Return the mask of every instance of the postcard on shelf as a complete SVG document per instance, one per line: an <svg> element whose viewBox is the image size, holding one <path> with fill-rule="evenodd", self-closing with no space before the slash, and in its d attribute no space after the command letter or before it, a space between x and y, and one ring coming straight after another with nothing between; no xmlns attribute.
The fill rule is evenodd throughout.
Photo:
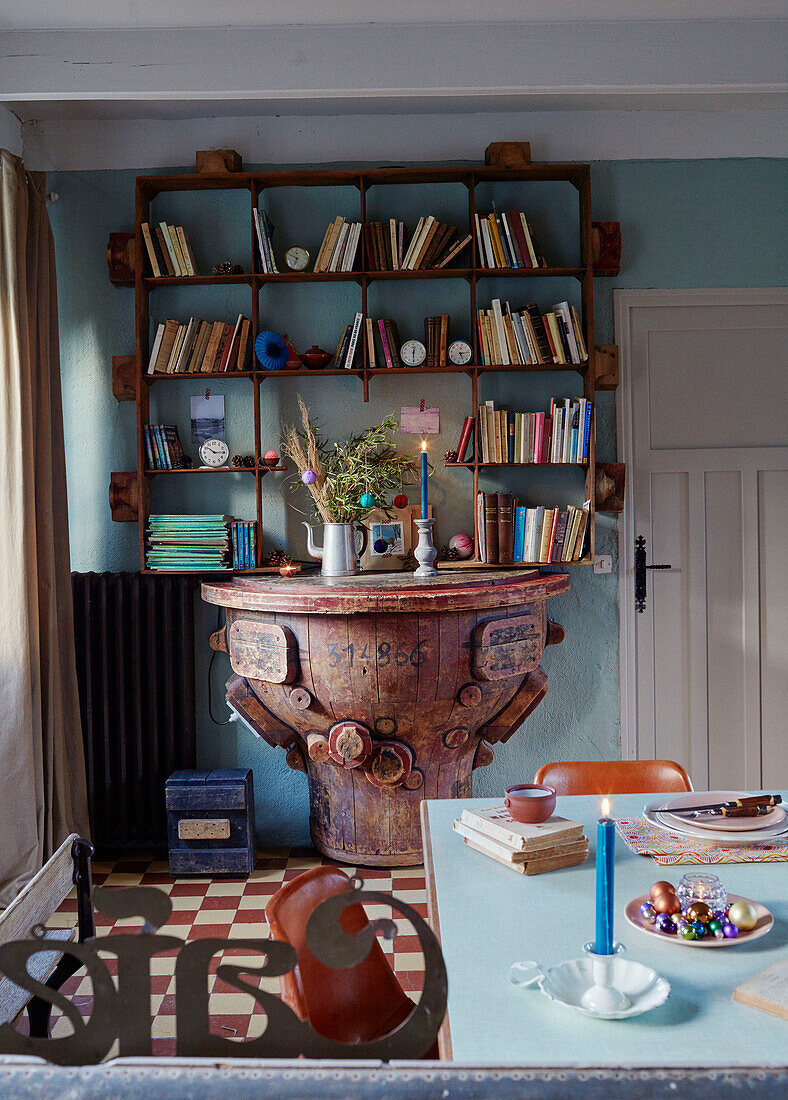
<svg viewBox="0 0 788 1100"><path fill-rule="evenodd" d="M190 401L192 443L200 444L211 438L225 440L225 408L223 395L211 395L209 396L191 396Z"/></svg>

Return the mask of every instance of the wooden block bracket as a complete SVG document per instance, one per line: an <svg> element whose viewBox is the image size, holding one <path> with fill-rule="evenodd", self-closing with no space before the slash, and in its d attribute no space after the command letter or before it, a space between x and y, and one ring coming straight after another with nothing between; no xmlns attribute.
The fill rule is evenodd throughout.
<svg viewBox="0 0 788 1100"><path fill-rule="evenodd" d="M596 345L593 350L594 390L615 390L619 383L619 350L617 345Z"/></svg>
<svg viewBox="0 0 788 1100"><path fill-rule="evenodd" d="M137 396L136 377L136 359L134 355L112 356L112 387L114 397L119 401L135 401Z"/></svg>

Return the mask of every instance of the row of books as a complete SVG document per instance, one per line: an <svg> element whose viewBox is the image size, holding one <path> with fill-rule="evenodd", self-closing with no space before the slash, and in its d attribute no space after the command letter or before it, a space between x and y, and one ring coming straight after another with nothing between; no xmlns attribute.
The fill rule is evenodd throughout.
<svg viewBox="0 0 788 1100"><path fill-rule="evenodd" d="M536 304L529 304L519 310L513 310L508 302L501 303L501 299L492 299L491 309L477 309L477 326L482 362L487 365L580 364L588 361L588 354L580 323L574 306L565 301L556 303L549 312L541 314Z"/></svg>
<svg viewBox="0 0 788 1100"><path fill-rule="evenodd" d="M554 814L548 821L537 824L526 824L514 820L504 804L463 810L460 817L453 822L453 829L460 835L467 846L522 874L532 875L581 864L587 859L589 844L582 825Z"/></svg>
<svg viewBox="0 0 788 1100"><path fill-rule="evenodd" d="M256 533L257 525L254 521L233 520L230 525L230 536L232 551L232 568L235 570L255 568L257 564L257 537Z"/></svg>
<svg viewBox="0 0 788 1100"><path fill-rule="evenodd" d="M187 235L182 226L172 226L163 221L156 225L151 225L146 222L141 225L142 234L151 271L155 277L176 276L193 276L198 274L193 254Z"/></svg>
<svg viewBox="0 0 788 1100"><path fill-rule="evenodd" d="M267 215L264 211L254 209L252 213L254 226L258 247L259 256L262 272L266 274L279 274L275 259L272 241L274 228Z"/></svg>
<svg viewBox="0 0 788 1100"><path fill-rule="evenodd" d="M498 214L494 211L487 215L475 213L477 255L481 266L487 268L535 268L547 266L544 260L538 256L535 250L532 230L523 211L512 210Z"/></svg>
<svg viewBox="0 0 788 1100"><path fill-rule="evenodd" d="M184 454L176 425L162 424L144 424L143 431L147 463L147 468L151 470L166 470L180 468L180 460Z"/></svg>
<svg viewBox="0 0 788 1100"><path fill-rule="evenodd" d="M580 508L569 505L566 509L522 506L517 503L512 493L489 493L478 491L476 506L476 522L478 559L482 562L494 564L570 562L581 560L584 551L590 511L590 501L586 501Z"/></svg>
<svg viewBox="0 0 788 1100"><path fill-rule="evenodd" d="M329 224L313 267L314 272L331 272L354 271L362 227L361 222L347 222L342 216L338 216Z"/></svg>
<svg viewBox="0 0 788 1100"><path fill-rule="evenodd" d="M456 226L438 221L433 215L420 218L407 245L405 245L406 223L396 220L366 222L364 226L365 244L368 270L383 271L440 269L449 265L470 244L471 234L458 239Z"/></svg>
<svg viewBox="0 0 788 1100"><path fill-rule="evenodd" d="M193 316L185 324L169 319L158 325L149 360L148 373L208 373L250 370L252 365L253 337L250 320L239 315L235 323L203 321Z"/></svg>
<svg viewBox="0 0 788 1100"><path fill-rule="evenodd" d="M146 567L152 569L195 571L208 571L229 570L231 561L230 524L234 521L232 516L213 514L154 514L149 516L146 533Z"/></svg>
<svg viewBox="0 0 788 1100"><path fill-rule="evenodd" d="M424 328L426 353L426 359L423 365L428 368L443 367L448 366L447 351L450 342L449 337L449 326L450 318L448 314L424 318Z"/></svg>
<svg viewBox="0 0 788 1100"><path fill-rule="evenodd" d="M585 463L589 460L593 403L584 397L574 398L551 399L549 412L516 412L495 409L494 402L490 400L479 406L478 415L477 457L482 463L522 464ZM474 417L466 417L457 450L458 462L467 461L466 456L474 429Z"/></svg>

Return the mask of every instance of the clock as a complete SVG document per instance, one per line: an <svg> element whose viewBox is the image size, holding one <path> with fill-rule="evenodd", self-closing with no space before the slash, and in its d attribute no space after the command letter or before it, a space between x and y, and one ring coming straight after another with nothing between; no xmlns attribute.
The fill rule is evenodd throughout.
<svg viewBox="0 0 788 1100"><path fill-rule="evenodd" d="M466 341L460 340L456 340L448 347L448 357L451 363L458 366L463 366L469 363L472 357L472 351L471 347Z"/></svg>
<svg viewBox="0 0 788 1100"><path fill-rule="evenodd" d="M208 438L199 446L199 454L201 461L205 467L212 468L218 468L224 466L229 458L229 449L225 441L217 438Z"/></svg>
<svg viewBox="0 0 788 1100"><path fill-rule="evenodd" d="M292 271L300 272L306 270L310 259L310 254L306 249L300 246L291 246L285 253L284 258L287 265Z"/></svg>
<svg viewBox="0 0 788 1100"><path fill-rule="evenodd" d="M426 361L426 349L423 343L415 339L412 339L405 342L400 349L400 357L404 366L409 367L419 367Z"/></svg>

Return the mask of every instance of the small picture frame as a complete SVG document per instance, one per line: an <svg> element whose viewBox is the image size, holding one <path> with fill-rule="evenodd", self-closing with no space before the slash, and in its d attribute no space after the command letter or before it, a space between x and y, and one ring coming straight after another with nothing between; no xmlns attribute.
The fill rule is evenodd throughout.
<svg viewBox="0 0 788 1100"><path fill-rule="evenodd" d="M421 515L419 505L408 504L402 509L390 508L388 517L379 509L372 510L363 521L369 535L366 549L360 559L362 570L376 572L390 572L401 571L418 540L418 534L413 520ZM378 537L386 539L389 545L384 553L374 553L374 543ZM432 506L429 505L429 515L432 516Z"/></svg>
<svg viewBox="0 0 788 1100"><path fill-rule="evenodd" d="M396 556L404 556L406 552L405 545L405 525L403 521L398 519L386 520L381 521L374 521L369 524L369 532L370 552L372 558L390 558ZM385 542L387 548L382 551L374 549L381 542Z"/></svg>

